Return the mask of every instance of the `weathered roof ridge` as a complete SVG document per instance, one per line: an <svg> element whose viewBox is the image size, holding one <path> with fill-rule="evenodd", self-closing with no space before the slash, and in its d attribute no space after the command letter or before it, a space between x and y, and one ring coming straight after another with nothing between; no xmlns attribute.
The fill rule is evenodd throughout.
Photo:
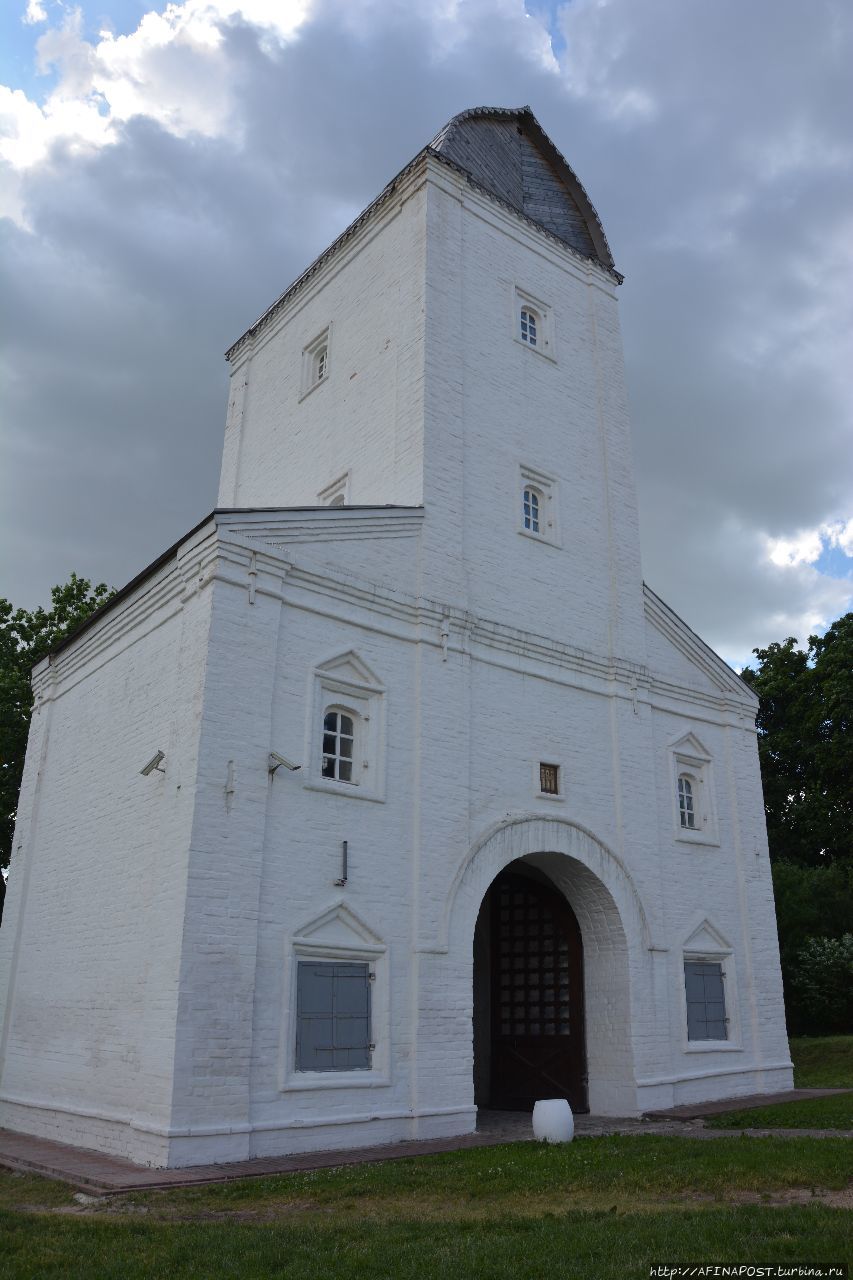
<svg viewBox="0 0 853 1280"><path fill-rule="evenodd" d="M432 149L440 150L442 143L454 126L469 119L496 117L514 118L526 112L533 117L532 109L528 104L517 108L480 106L466 109L456 114L442 126L429 145Z"/></svg>
<svg viewBox="0 0 853 1280"><path fill-rule="evenodd" d="M587 221L597 260L611 272L616 272L615 263L600 218L585 189L572 168L538 121L529 105L514 108L481 106L466 109L453 117L441 129L430 144L430 148L441 153L457 127L470 120L493 118L497 119L514 120L529 133L557 170ZM524 209L514 206L521 215L527 216Z"/></svg>
<svg viewBox="0 0 853 1280"><path fill-rule="evenodd" d="M404 168L395 176L357 217L274 301L225 352L225 358L229 360L271 320L293 296L303 288L329 259L338 252L387 201L424 158L431 156L466 177L469 183L577 256L589 260L577 248L480 180L469 169L441 150L456 125L469 119L492 117L523 120L540 145L558 169L574 197L594 229L593 241L596 246L595 260L620 284L623 278L616 268L598 215L581 183L567 162L542 128L529 106L519 108L477 107L458 113L447 122L428 145L422 148Z"/></svg>

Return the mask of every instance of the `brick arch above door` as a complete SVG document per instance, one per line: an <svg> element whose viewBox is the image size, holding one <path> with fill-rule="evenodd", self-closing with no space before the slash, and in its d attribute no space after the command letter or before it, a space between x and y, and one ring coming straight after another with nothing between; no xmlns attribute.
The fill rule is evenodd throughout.
<svg viewBox="0 0 853 1280"><path fill-rule="evenodd" d="M567 876L584 882L591 896L596 896L595 881L599 885L602 905L616 911L629 945L636 945L646 952L656 950L658 929L654 927L635 883L622 859L592 832L568 819L524 814L505 819L486 830L473 843L450 886L432 940L422 939L419 949L431 951L448 951L454 938L472 936L480 904L491 883L505 866L517 859L560 854L574 866L565 865Z"/></svg>

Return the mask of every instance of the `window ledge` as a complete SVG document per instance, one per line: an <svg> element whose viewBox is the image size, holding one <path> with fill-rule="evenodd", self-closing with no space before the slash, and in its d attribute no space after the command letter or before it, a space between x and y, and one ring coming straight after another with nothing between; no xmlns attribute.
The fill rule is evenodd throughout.
<svg viewBox="0 0 853 1280"><path fill-rule="evenodd" d="M328 373L319 379L299 394L298 403L300 403L321 386L328 382Z"/></svg>
<svg viewBox="0 0 853 1280"><path fill-rule="evenodd" d="M528 343L523 341L519 335L515 333L514 339L519 345L535 355L537 355L553 364L557 364L556 357L549 351L544 350L539 346L532 346Z"/></svg>
<svg viewBox="0 0 853 1280"><path fill-rule="evenodd" d="M556 539L545 534L533 532L519 527L517 531L520 535L534 542L552 547L556 549L560 549L561 545Z"/></svg>
<svg viewBox="0 0 853 1280"><path fill-rule="evenodd" d="M683 829L679 828L675 838L677 842L687 845L700 845L714 847L720 847L720 842L718 838L712 834L706 834L700 831L692 832L688 832Z"/></svg>
<svg viewBox="0 0 853 1280"><path fill-rule="evenodd" d="M550 802L565 803L565 795L561 794L551 794L537 791L535 794L536 799L542 800Z"/></svg>
<svg viewBox="0 0 853 1280"><path fill-rule="evenodd" d="M303 789L381 803L385 803L385 797L365 788L359 784L320 779L313 779L303 782Z"/></svg>
<svg viewBox="0 0 853 1280"><path fill-rule="evenodd" d="M739 1044L729 1041L725 1041L705 1040L707 1041L691 1041L684 1047L684 1052L689 1053L720 1052L743 1052L743 1046Z"/></svg>
<svg viewBox="0 0 853 1280"><path fill-rule="evenodd" d="M390 1079L386 1074L366 1070L362 1071L333 1072L295 1072L281 1087L280 1092L289 1092L320 1089L364 1087L389 1087L391 1083Z"/></svg>

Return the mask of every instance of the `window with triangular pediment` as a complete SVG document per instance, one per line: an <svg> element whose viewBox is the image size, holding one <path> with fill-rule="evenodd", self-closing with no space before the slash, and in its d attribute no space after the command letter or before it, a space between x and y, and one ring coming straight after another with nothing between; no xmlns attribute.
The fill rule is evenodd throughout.
<svg viewBox="0 0 853 1280"><path fill-rule="evenodd" d="M306 788L377 801L384 800L385 772L385 689L363 657L353 649L321 662L314 670L306 733L306 758L309 762L303 784Z"/></svg>
<svg viewBox="0 0 853 1280"><path fill-rule="evenodd" d="M712 757L694 732L688 732L671 744L669 766L675 836L677 840L695 844L714 845L719 844Z"/></svg>

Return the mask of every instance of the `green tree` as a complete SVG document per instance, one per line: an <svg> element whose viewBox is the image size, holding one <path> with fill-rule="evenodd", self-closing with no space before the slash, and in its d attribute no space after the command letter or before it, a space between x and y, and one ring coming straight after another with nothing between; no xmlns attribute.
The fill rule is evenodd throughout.
<svg viewBox="0 0 853 1280"><path fill-rule="evenodd" d="M853 612L835 622L823 636L809 636L808 649L803 652L794 638L754 651L758 660L757 670L747 668L741 674L761 700L758 716L759 748L771 859L816 866L853 858L853 657Z"/></svg>
<svg viewBox="0 0 853 1280"><path fill-rule="evenodd" d="M811 636L804 651L793 638L755 651L758 666L741 674L759 697L758 739L789 1031L796 1033L850 1029L851 1009L849 998L842 998L850 942L842 942L853 915L853 616L849 613L836 621L822 637Z"/></svg>
<svg viewBox="0 0 853 1280"><path fill-rule="evenodd" d="M815 945L839 941L849 930L853 915L853 862L837 860L828 865L810 866L780 860L772 863L772 870L788 1028L791 1034L853 1030L851 1000L840 1001L835 1009L828 1007L828 997L841 988L832 975L838 973L833 949ZM822 994L820 1002L811 1000L809 983L820 980Z"/></svg>
<svg viewBox="0 0 853 1280"><path fill-rule="evenodd" d="M33 666L95 611L113 596L114 590L103 583L93 587L90 581L72 573L67 583L51 589L51 608L39 607L32 611L14 607L8 600L0 598L0 867L8 866L32 708L31 671Z"/></svg>
<svg viewBox="0 0 853 1280"><path fill-rule="evenodd" d="M840 937L812 937L799 952L791 972L788 1008L798 1029L808 1032L849 1034L853 1025L853 934L848 932Z"/></svg>

